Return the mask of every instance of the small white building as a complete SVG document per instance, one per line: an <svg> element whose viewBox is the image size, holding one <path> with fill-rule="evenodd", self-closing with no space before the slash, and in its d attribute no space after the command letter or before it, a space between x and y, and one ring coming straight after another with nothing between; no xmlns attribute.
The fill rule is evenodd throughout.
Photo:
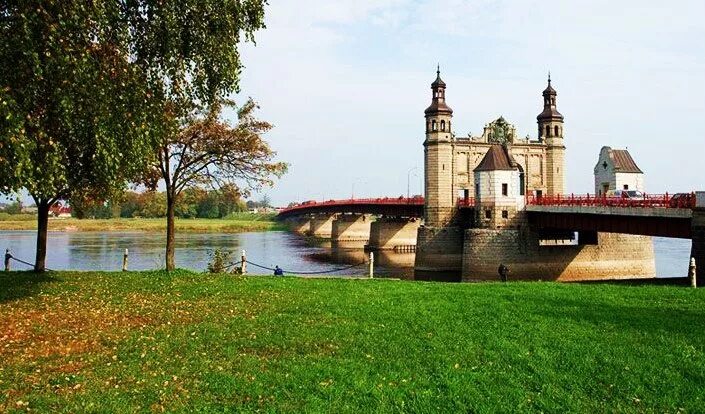
<svg viewBox="0 0 705 414"><path fill-rule="evenodd" d="M595 194L600 195L606 195L618 190L636 190L644 193L644 172L638 167L630 154L627 150L617 150L606 146L601 149L598 161L594 169L595 185Z"/></svg>
<svg viewBox="0 0 705 414"><path fill-rule="evenodd" d="M491 228L499 228L512 227L515 223L518 213L524 209L525 201L525 184L524 173L520 165L515 161L507 147L502 145L492 145L478 165L474 170L475 198L477 222L480 227Z"/></svg>

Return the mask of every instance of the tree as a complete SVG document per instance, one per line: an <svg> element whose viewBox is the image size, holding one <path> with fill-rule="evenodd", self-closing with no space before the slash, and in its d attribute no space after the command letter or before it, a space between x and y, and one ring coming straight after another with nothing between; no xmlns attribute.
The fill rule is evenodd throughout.
<svg viewBox="0 0 705 414"><path fill-rule="evenodd" d="M38 224L35 271L43 271L45 267L48 216L50 207L59 200L70 199L78 189L83 196L98 200L108 199L143 169L153 151L156 136L152 134L153 114L161 114L161 107L155 106L147 72L133 64L124 7L117 2L49 1L4 1L0 6L0 192L7 193L23 188L32 196L38 208Z"/></svg>
<svg viewBox="0 0 705 414"><path fill-rule="evenodd" d="M194 128L225 126L214 119L206 123L200 121L190 125L194 113L200 108L206 108L211 114L219 114L218 106L222 99L237 91L240 73L242 67L238 50L241 40L254 42L254 32L264 27L264 7L267 0L183 0L177 1L134 0L121 3L130 30L129 37L135 42L131 52L137 64L147 76L153 89L159 91L157 96L163 104L163 115L160 123L158 175L146 178L148 182L163 177L167 190L167 227L166 266L168 271L174 268L173 242L175 205L178 195L205 170L214 175L213 169L226 158L220 150L212 160L197 146L207 146L200 140L195 140L196 147L191 147L192 141L182 142ZM259 156L262 154L238 152L233 157ZM203 162L203 170L197 170L196 166ZM180 155L184 155L183 164L180 163ZM226 170L225 175L234 173ZM201 155L191 159L196 153Z"/></svg>
<svg viewBox="0 0 705 414"><path fill-rule="evenodd" d="M271 207L271 201L268 195L264 195L260 201L259 204L260 207L266 208Z"/></svg>
<svg viewBox="0 0 705 414"><path fill-rule="evenodd" d="M156 186L156 179L164 180L166 191L167 236L166 253L166 267L169 271L175 268L174 257L174 225L176 201L186 188L208 186L222 189L242 183L243 192L273 185L272 178L281 176L286 170L286 164L273 161L275 154L261 136L272 128L269 123L256 119L254 115L256 104L250 99L237 110L237 124L233 126L221 119L219 107L212 108L208 114L197 116L175 136L164 142L160 148L156 168L157 175L152 176L152 187Z"/></svg>

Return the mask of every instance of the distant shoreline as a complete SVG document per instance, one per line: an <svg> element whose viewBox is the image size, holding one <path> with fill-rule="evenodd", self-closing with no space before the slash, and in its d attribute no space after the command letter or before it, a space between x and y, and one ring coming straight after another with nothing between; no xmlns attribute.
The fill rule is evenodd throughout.
<svg viewBox="0 0 705 414"><path fill-rule="evenodd" d="M104 219L84 219L69 218L65 219L49 219L49 231L78 232L106 232L121 231L158 232L166 231L166 218L126 218ZM254 219L206 219L202 218L190 219L181 219L177 218L175 224L177 232L200 233L236 233L284 230L283 226L269 217L260 220ZM36 218L33 220L8 220L0 221L0 231L37 230Z"/></svg>

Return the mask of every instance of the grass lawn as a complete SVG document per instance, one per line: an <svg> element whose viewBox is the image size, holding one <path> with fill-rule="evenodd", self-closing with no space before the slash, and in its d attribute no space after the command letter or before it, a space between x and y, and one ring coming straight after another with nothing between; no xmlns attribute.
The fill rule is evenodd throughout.
<svg viewBox="0 0 705 414"><path fill-rule="evenodd" d="M283 225L275 221L271 215L239 214L231 218L217 219L176 219L176 232L213 232L232 233L258 231L283 230ZM56 231L136 231L159 232L166 231L166 218L153 218L148 219L140 218L92 219L81 219L69 218L67 219L49 219L49 230ZM29 220L24 217L16 219L10 216L0 221L0 230L33 230L37 228L36 218Z"/></svg>
<svg viewBox="0 0 705 414"><path fill-rule="evenodd" d="M226 412L230 411L366 413L371 412L701 412L705 406L705 289L664 286L620 286L605 284L512 283L452 284L374 280L311 279L206 275L181 271L173 273L51 273L41 279L30 273L0 274L0 411L77 412Z"/></svg>

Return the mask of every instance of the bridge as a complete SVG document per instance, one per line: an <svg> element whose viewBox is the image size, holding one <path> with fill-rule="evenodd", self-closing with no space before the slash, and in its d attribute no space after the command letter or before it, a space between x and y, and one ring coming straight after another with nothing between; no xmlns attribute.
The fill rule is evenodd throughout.
<svg viewBox="0 0 705 414"><path fill-rule="evenodd" d="M705 213L700 212L705 205L705 196L701 201L695 193L673 195L665 194L648 194L638 198L609 197L588 195L525 196L525 210L529 225L538 232L563 235L577 233L581 243L597 243L597 233L604 233L681 238L693 240L693 256L705 258ZM286 221L294 232L331 240L334 246L353 247L365 246L374 250L390 250L414 253L424 208L424 198L386 197L303 202L280 211L279 218ZM467 226L472 227L474 219L475 198L457 199L456 206Z"/></svg>
<svg viewBox="0 0 705 414"><path fill-rule="evenodd" d="M638 198L631 198L596 196L590 194L577 196L573 194L560 196L527 197L526 208L529 223L537 228L576 231L588 231L692 239L692 223L693 211L696 207L696 193L672 195L666 194L648 195Z"/></svg>
<svg viewBox="0 0 705 414"><path fill-rule="evenodd" d="M331 239L334 246L341 247L366 247L372 250L393 250L399 252L411 253L415 251L417 232L424 214L424 198L419 196L409 198L403 197L366 198L303 202L281 210L277 216L286 222L291 230L297 233L323 239ZM474 207L474 201L471 197L457 200L458 208L468 214ZM376 217L375 221L370 220L372 216Z"/></svg>

